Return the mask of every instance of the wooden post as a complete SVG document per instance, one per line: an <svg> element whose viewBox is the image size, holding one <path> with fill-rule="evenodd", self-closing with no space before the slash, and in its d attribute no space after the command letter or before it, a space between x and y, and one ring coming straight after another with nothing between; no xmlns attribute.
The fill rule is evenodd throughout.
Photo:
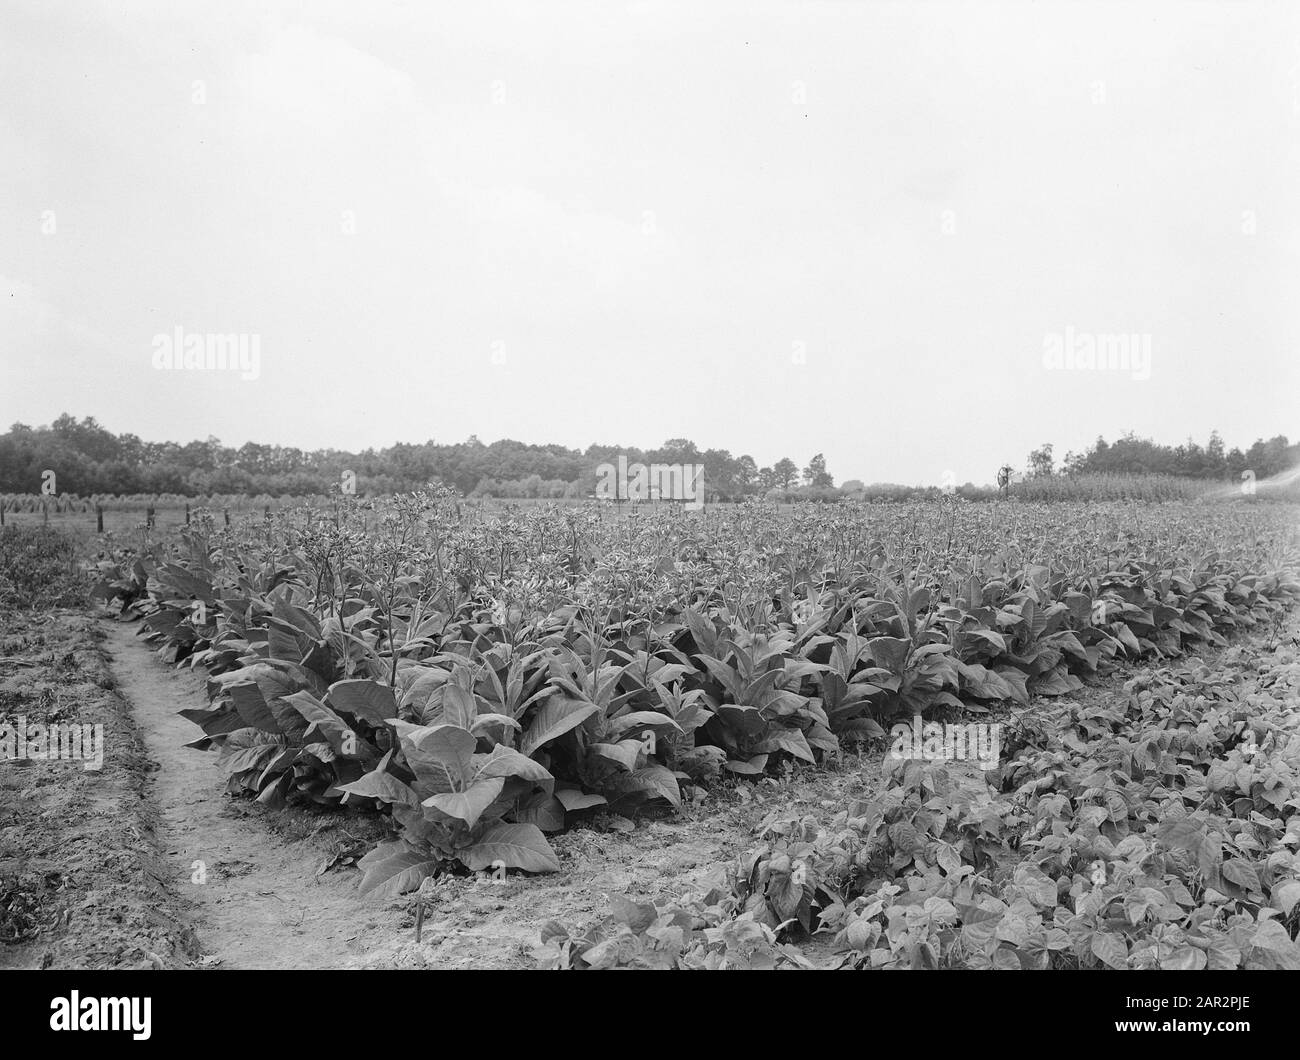
<svg viewBox="0 0 1300 1060"><path fill-rule="evenodd" d="M96 513L97 533L103 533L103 508L101 504L96 504Z"/></svg>
<svg viewBox="0 0 1300 1060"><path fill-rule="evenodd" d="M229 507L223 508L224 522L225 526L228 527L230 526L230 520Z"/></svg>
<svg viewBox="0 0 1300 1060"><path fill-rule="evenodd" d="M271 509L270 505L266 505L264 509L264 518L268 523L271 519Z"/></svg>
<svg viewBox="0 0 1300 1060"><path fill-rule="evenodd" d="M49 504L47 499L42 499L42 511L43 517L42 521L43 525L48 525L49 519Z"/></svg>
<svg viewBox="0 0 1300 1060"><path fill-rule="evenodd" d="M4 512L8 502L0 498L0 526L5 526Z"/></svg>
<svg viewBox="0 0 1300 1060"><path fill-rule="evenodd" d="M149 505L146 509L146 524L148 529L153 529L155 525L155 508Z"/></svg>
<svg viewBox="0 0 1300 1060"><path fill-rule="evenodd" d="M185 505L185 525L190 525L190 506L188 502Z"/></svg>

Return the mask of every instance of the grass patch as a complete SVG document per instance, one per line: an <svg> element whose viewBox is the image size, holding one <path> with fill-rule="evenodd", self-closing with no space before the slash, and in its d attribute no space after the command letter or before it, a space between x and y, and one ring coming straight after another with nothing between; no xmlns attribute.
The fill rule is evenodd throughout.
<svg viewBox="0 0 1300 1060"><path fill-rule="evenodd" d="M74 539L62 530L45 527L0 526L0 608L43 608L78 605L85 599L85 584L76 564L76 545Z"/></svg>

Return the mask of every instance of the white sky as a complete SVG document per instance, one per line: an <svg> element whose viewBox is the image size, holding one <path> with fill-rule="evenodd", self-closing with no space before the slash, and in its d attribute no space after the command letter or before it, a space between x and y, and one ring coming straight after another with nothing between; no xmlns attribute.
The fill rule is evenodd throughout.
<svg viewBox="0 0 1300 1060"><path fill-rule="evenodd" d="M1300 6L1293 3L415 3L65 3L4 1L0 8L0 422L47 423L64 410L143 437L357 448L433 438L653 446L678 435L770 463L824 452L836 481L991 481L997 466L1051 440L1059 453L1129 428L1171 443L1218 428L1230 447L1279 433L1300 436L1297 293L1300 258ZM261 376L153 369L153 336L176 329L260 335ZM1045 335L1073 332L1150 334L1151 374L1044 370Z"/></svg>

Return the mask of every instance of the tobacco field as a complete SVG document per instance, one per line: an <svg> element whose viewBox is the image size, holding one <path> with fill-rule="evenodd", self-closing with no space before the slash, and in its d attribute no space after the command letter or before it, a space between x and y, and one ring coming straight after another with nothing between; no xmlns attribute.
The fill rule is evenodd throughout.
<svg viewBox="0 0 1300 1060"><path fill-rule="evenodd" d="M1300 590L1300 525L1294 504L965 501L958 498L888 505L732 505L695 513L667 506L628 515L590 506L471 509L435 489L378 501L340 500L234 520L201 509L184 529L110 534L93 568L96 598L129 617L165 663L204 675L209 704L181 711L193 726L193 753L217 755L231 796L268 807L311 806L380 819L386 836L358 859L360 893L382 902L445 876L526 877L565 871L551 840L603 813L638 820L708 812L717 791L841 766L848 752L885 757L882 789L820 814L768 817L717 886L662 903L615 895L603 920L538 923L536 959L543 967L1164 968L1300 967L1300 669L1287 621ZM888 756L891 727L913 721L1000 723L1005 735L994 767ZM1128 674L1120 693L1101 704L1075 701L1081 689Z"/></svg>

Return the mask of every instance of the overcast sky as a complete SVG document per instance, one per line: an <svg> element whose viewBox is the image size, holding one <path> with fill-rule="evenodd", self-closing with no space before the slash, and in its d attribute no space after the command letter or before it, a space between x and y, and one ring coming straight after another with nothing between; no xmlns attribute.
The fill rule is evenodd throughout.
<svg viewBox="0 0 1300 1060"><path fill-rule="evenodd" d="M352 449L433 438L651 446L680 435L767 463L824 452L836 481L983 482L1045 440L1063 452L1129 429L1171 443L1218 428L1229 446L1300 431L1300 33L1297 3L508 3L3 2L0 6L0 426L47 423L64 410L152 440L204 438ZM155 335L256 335L259 373L155 369ZM1048 367L1044 350L1113 334L1138 335L1130 368Z"/></svg>

